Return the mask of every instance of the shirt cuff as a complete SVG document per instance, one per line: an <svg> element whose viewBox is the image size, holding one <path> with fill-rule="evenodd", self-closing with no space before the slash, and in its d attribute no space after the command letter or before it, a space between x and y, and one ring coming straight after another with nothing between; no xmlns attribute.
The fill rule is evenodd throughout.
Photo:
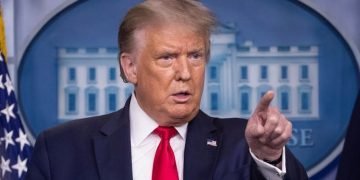
<svg viewBox="0 0 360 180"><path fill-rule="evenodd" d="M252 153L251 149L249 149L250 153L252 157L255 161L258 167L258 169L267 180L282 180L284 176L286 173L286 157L285 148L284 146L283 150L281 166L281 170L277 167L265 162L264 161L259 159Z"/></svg>

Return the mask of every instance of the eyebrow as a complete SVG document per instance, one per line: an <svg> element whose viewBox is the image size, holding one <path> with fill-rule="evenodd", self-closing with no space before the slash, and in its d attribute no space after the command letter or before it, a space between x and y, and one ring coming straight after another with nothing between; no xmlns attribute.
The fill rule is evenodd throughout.
<svg viewBox="0 0 360 180"><path fill-rule="evenodd" d="M189 51L191 53L200 53L206 50L203 49L205 48L199 48Z"/></svg>
<svg viewBox="0 0 360 180"><path fill-rule="evenodd" d="M171 50L167 49L165 50L155 51L154 54L156 56L171 55L175 54L179 54L180 53L176 50Z"/></svg>
<svg viewBox="0 0 360 180"><path fill-rule="evenodd" d="M163 48L156 49L154 52L154 56L157 57L164 55L175 55L180 54L180 52L177 48L167 47L161 47ZM203 53L205 52L205 48L203 47L196 47L192 49L191 49L185 53L188 53L186 54L199 53Z"/></svg>

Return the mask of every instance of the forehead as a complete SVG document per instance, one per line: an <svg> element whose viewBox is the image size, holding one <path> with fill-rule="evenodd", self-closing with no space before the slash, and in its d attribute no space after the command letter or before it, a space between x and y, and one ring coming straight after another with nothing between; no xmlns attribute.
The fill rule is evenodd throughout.
<svg viewBox="0 0 360 180"><path fill-rule="evenodd" d="M143 48L150 45L158 47L165 46L170 46L192 47L197 46L197 48L206 48L206 42L209 41L209 37L207 37L205 33L200 32L195 28L191 26L185 24L177 23L166 23L168 24L162 23L162 24L158 23L156 24L148 25L136 31L134 35L135 45L136 48Z"/></svg>

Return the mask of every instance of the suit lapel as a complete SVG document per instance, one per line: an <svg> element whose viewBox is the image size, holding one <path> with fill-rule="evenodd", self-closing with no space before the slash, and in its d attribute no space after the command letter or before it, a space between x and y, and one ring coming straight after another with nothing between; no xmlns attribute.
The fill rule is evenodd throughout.
<svg viewBox="0 0 360 180"><path fill-rule="evenodd" d="M108 122L101 128L100 133L94 136L94 150L96 158L96 161L100 176L100 179L107 180L116 180L120 179L125 180L131 180L132 178L131 144L130 139L129 103L128 99L124 108L118 112L114 114L110 121ZM217 130L213 123L213 119L200 111L198 115L189 123L187 133L184 157L184 180L203 179L212 179L212 176L217 159L219 150L221 146L221 136Z"/></svg>
<svg viewBox="0 0 360 180"><path fill-rule="evenodd" d="M216 129L213 123L213 119L201 112L190 122L188 126L186 142L184 158L184 180L189 180L198 179L196 180L205 179L212 179L212 177L218 154L221 141L221 136Z"/></svg>
<svg viewBox="0 0 360 180"><path fill-rule="evenodd" d="M130 180L132 179L131 150L130 135L129 106L129 99L124 108L115 114L101 129L99 134L94 137L94 147L98 170L100 175L100 179L107 180L113 180L117 179Z"/></svg>

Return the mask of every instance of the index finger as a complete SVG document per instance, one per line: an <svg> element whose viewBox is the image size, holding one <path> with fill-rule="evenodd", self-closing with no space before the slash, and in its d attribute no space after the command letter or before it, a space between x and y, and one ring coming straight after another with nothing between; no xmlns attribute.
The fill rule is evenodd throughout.
<svg viewBox="0 0 360 180"><path fill-rule="evenodd" d="M272 91L267 91L265 95L262 97L255 110L256 113L261 112L267 112L268 108L269 108L270 104L274 97L274 92Z"/></svg>

